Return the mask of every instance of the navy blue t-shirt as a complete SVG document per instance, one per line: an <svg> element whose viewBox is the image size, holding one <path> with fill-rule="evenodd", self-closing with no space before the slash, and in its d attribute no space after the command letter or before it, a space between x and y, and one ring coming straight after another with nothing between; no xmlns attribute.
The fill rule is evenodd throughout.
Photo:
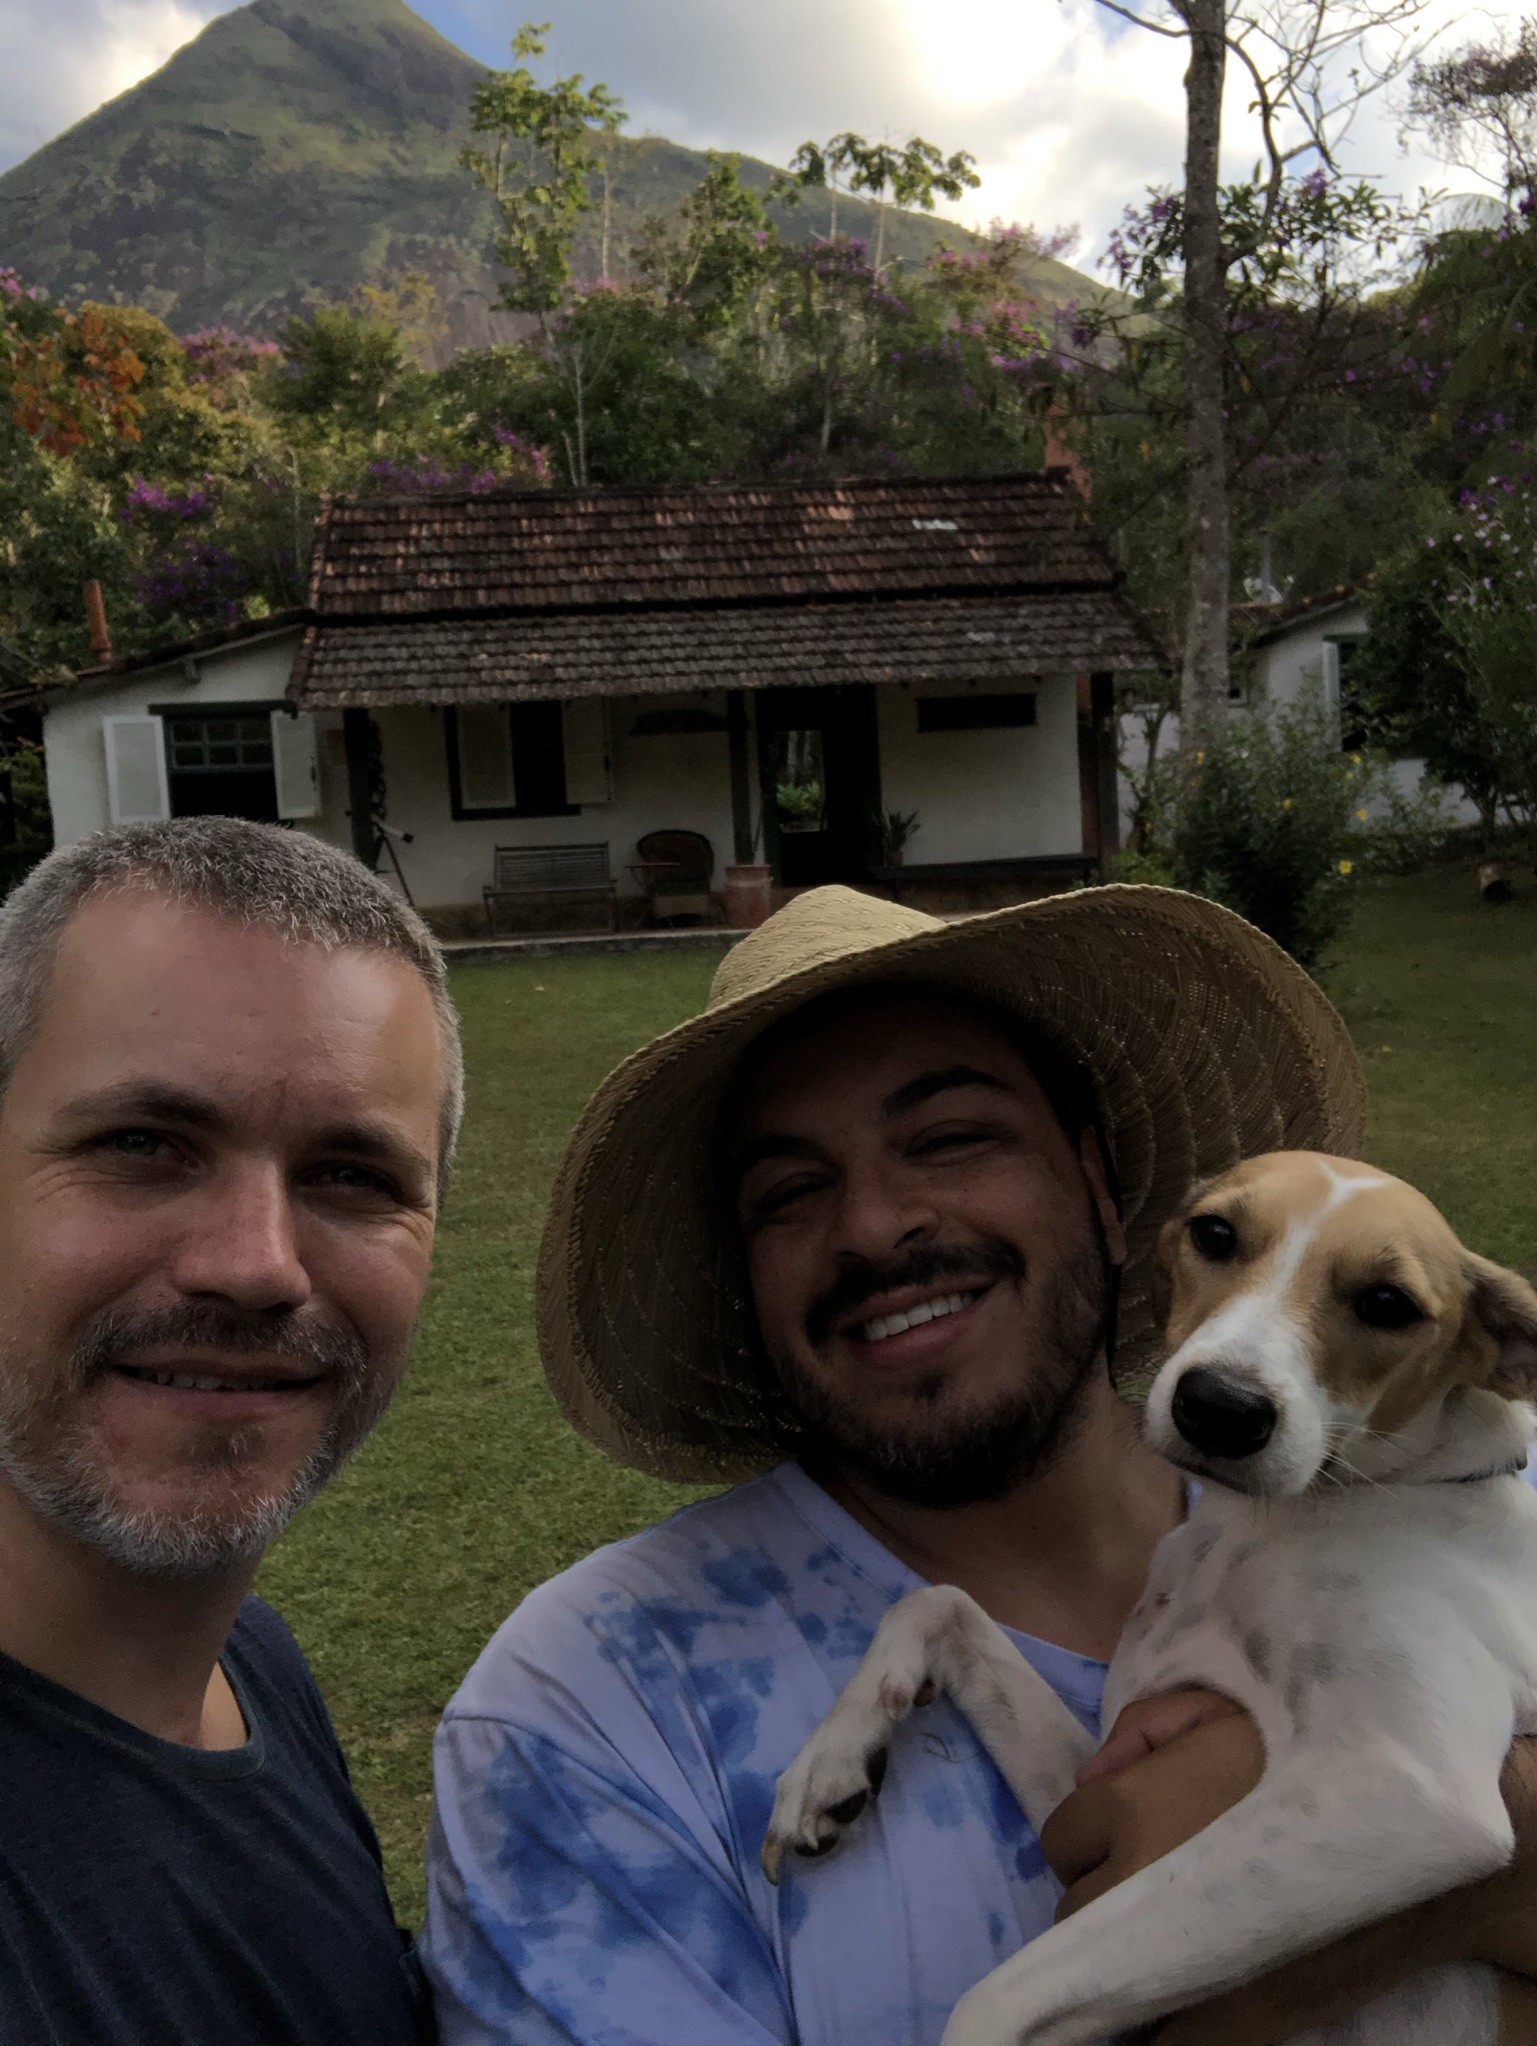
<svg viewBox="0 0 1537 2046"><path fill-rule="evenodd" d="M222 1661L250 1733L243 1748L212 1752L159 1740L0 1654L0 2046L418 2046L431 2035L419 1970L394 1922L372 1825L354 1793L322 1698L293 1636L271 1608L251 1597L241 1610Z"/></svg>

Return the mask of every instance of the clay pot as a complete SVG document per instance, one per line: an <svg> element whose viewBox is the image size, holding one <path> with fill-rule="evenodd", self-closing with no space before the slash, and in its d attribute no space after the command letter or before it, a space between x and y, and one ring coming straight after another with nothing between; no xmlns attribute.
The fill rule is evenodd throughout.
<svg viewBox="0 0 1537 2046"><path fill-rule="evenodd" d="M752 929L762 924L771 912L772 869L766 864L727 865L724 871L725 914L728 926L735 929Z"/></svg>

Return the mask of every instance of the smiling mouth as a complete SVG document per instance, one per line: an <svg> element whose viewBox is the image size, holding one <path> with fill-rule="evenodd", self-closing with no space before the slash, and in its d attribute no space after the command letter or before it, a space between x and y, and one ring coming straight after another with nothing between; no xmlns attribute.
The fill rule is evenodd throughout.
<svg viewBox="0 0 1537 2046"><path fill-rule="evenodd" d="M978 1299L987 1287L939 1294L903 1310L859 1324L852 1332L862 1343L875 1344L935 1319L958 1313Z"/></svg>
<svg viewBox="0 0 1537 2046"><path fill-rule="evenodd" d="M220 1393L261 1393L298 1391L308 1389L319 1382L318 1377L271 1377L231 1378L205 1374L160 1371L123 1365L117 1367L120 1374L136 1381L168 1388Z"/></svg>

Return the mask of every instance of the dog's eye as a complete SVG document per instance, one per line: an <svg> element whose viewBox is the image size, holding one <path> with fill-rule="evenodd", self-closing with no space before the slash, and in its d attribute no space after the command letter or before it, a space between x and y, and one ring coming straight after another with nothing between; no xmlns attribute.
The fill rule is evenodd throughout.
<svg viewBox="0 0 1537 2046"><path fill-rule="evenodd" d="M1410 1295L1395 1285L1384 1283L1367 1288L1356 1296L1352 1304L1355 1315L1365 1326L1376 1330L1395 1331L1404 1329L1426 1318L1425 1313Z"/></svg>
<svg viewBox="0 0 1537 2046"><path fill-rule="evenodd" d="M1213 1262L1223 1262L1232 1258L1238 1250L1238 1239L1236 1230L1228 1220L1216 1214L1198 1214L1191 1219L1188 1226L1193 1245L1201 1256Z"/></svg>

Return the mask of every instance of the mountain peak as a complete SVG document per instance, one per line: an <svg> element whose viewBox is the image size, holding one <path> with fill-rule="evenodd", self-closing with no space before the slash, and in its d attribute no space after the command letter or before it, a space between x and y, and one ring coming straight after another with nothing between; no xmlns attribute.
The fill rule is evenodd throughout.
<svg viewBox="0 0 1537 2046"><path fill-rule="evenodd" d="M253 0L213 20L156 73L103 106L0 178L0 261L60 297L141 304L182 332L221 322L269 335L286 314L348 298L361 285L420 271L432 279L445 323L441 349L488 344L517 330L494 307L501 281L494 260L495 208L457 162L469 132L469 97L484 68L399 0ZM672 212L705 175L705 157L659 138L618 138L611 159L611 248L620 267L644 215ZM922 256L951 228L910 213L893 217L885 240L894 256ZM812 193L786 224L799 237L826 229L826 201ZM599 216L593 213L576 251L578 274L598 275ZM871 209L843 198L839 223L857 229ZM769 167L748 161L743 178L765 187ZM1084 281L1051 264L1069 288Z"/></svg>

